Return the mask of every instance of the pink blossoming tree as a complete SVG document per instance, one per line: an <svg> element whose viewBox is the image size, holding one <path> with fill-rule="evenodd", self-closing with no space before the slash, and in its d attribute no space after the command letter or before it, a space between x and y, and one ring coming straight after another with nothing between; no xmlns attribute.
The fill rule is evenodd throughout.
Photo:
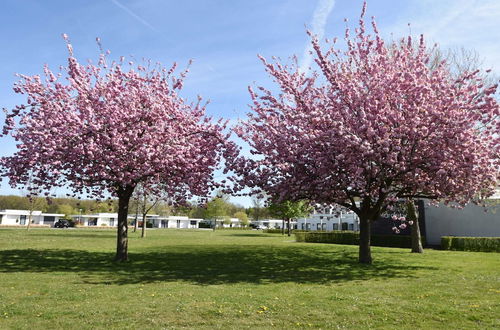
<svg viewBox="0 0 500 330"><path fill-rule="evenodd" d="M359 259L360 263L371 263L370 226L394 201L404 198L427 198L463 204L492 194L499 181L499 105L495 99L496 85L484 86L478 71L461 73L458 79L451 74L445 60L434 68L429 67L429 54L422 35L416 48L410 36L396 43L386 44L380 36L373 19L371 34L365 30L364 9L354 36L346 29L345 47L336 47L336 40L327 41L328 48L323 50L317 38L311 36L318 71L313 71L309 76L299 70L296 59L291 65L283 65L276 59L272 64L261 57L267 71L282 91L277 94L260 86L256 92L250 87L253 112L234 131L251 145L254 158L240 156L232 160L230 167L237 175L237 189L246 184L258 191L264 191L285 200L307 199L319 203L335 203L353 210L360 218L360 238Z"/></svg>
<svg viewBox="0 0 500 330"><path fill-rule="evenodd" d="M20 75L21 79L14 87L14 91L28 96L26 104L18 105L7 114L3 134L11 134L18 143L16 153L2 159L4 171L13 186L24 185L31 174L32 185L47 189L56 186L71 188L75 194L88 194L98 198L111 194L119 199L116 261L128 260L127 217L130 197L138 184L147 181L149 187L160 187L179 203L193 195L207 195L216 185L213 180L213 171L218 165L227 136L223 133L226 123L221 121L215 122L205 115L205 106L200 99L195 103L188 103L179 95L187 70L174 77L175 63L169 70L158 64L135 65L132 61L126 64L124 58L119 61L110 63L107 54L101 54L98 63L80 64L73 55L72 47L65 35L69 52L68 65L60 74L55 74L46 66L44 70L44 77Z"/></svg>

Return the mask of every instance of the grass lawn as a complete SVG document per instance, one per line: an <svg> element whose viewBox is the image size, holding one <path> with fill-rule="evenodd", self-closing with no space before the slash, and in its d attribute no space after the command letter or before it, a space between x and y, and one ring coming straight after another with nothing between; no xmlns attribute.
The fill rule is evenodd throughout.
<svg viewBox="0 0 500 330"><path fill-rule="evenodd" d="M254 231L221 231L149 230L147 238L141 239L137 233L131 233L129 243L130 263L114 264L115 232L110 230L71 229L67 230L45 229L20 230L16 229L0 229L0 329L107 328L151 329L160 328L218 328L231 329L254 328L390 328L407 329L424 328L489 329L500 328L500 254L492 253L437 251L428 250L422 255L411 254L407 250L373 247L374 264L369 266L357 264L357 246L299 243L278 234L265 234Z"/></svg>

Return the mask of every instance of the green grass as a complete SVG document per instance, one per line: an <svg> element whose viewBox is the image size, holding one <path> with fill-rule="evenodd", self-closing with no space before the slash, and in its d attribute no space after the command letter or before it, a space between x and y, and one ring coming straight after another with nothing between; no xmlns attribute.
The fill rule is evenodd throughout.
<svg viewBox="0 0 500 330"><path fill-rule="evenodd" d="M147 239L131 233L129 248L131 262L122 264L114 263L115 231L76 229L71 230L37 229L31 230L1 229L0 234L0 329L109 328L150 329L189 328L220 328L224 329L263 328L390 328L407 329L424 328L491 329L500 328L500 255L495 253L436 251L428 250L422 255L411 254L405 249L373 247L374 264L370 266L357 264L357 247L344 245L296 243L291 238L277 234L265 234L254 231L221 231L149 230Z"/></svg>

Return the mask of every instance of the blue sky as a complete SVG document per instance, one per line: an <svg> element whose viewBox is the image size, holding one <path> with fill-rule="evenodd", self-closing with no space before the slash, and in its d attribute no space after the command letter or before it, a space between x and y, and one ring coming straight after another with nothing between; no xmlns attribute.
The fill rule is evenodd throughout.
<svg viewBox="0 0 500 330"><path fill-rule="evenodd" d="M70 37L77 57L82 60L89 58L95 59L99 52L94 39L100 36L104 48L111 50L112 56L131 55L138 59L145 57L169 65L176 60L182 68L190 58L194 61L185 85L185 96L192 97L198 94L211 101L207 112L214 116L232 119L243 118L248 110L249 97L246 88L255 82L270 87L270 83L256 54L261 54L266 57L278 56L284 59L296 53L304 67L308 64L306 27L325 37L342 36L345 28L344 18L348 18L352 27L357 23L363 0L255 0L251 1L195 0L176 1L158 0L80 0L66 1L2 0L0 14L0 62L0 107L9 108L24 101L22 97L13 93L12 84L17 80L14 73L33 74L41 73L45 62L55 69L66 62L66 48L60 34L67 33ZM500 0L370 0L368 4L368 16L375 16L380 30L385 38L398 38L410 32L407 23L411 23L411 34L424 33L427 39L437 43L443 48L463 46L477 51L483 57L485 66L499 73L500 53ZM0 156L13 153L16 147L12 140L2 138ZM0 189L0 194L15 193L3 180ZM249 199L234 199L239 203L249 205ZM0 116L1 123L4 118L3 112Z"/></svg>

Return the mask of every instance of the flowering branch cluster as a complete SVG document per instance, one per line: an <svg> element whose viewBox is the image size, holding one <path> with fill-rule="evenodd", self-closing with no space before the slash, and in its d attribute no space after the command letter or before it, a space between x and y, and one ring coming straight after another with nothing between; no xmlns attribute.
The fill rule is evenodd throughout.
<svg viewBox="0 0 500 330"><path fill-rule="evenodd" d="M396 43L386 44L380 36L375 21L372 19L372 35L365 30L364 9L354 36L348 28L345 35L345 48L335 46L338 40L327 41L330 47L323 51L317 38L311 35L318 70L309 75L300 71L296 60L290 65L283 65L277 59L272 63L261 57L267 71L282 91L278 95L263 87L249 88L253 102L248 119L235 128L236 133L251 146L255 158L235 157L231 169L236 173L237 189L245 185L285 199L297 200L306 198L318 203L337 203L375 220L392 203L401 198L416 198L421 197L466 203L474 198L492 195L499 181L500 137L499 105L495 98L497 85L484 86L479 71L466 71L454 79L445 60L435 67L429 65L430 56L422 35L416 48L411 36ZM355 200L362 200L363 210L356 205Z"/></svg>
<svg viewBox="0 0 500 330"><path fill-rule="evenodd" d="M2 159L4 170L12 185L22 185L31 177L31 186L48 189L54 186L70 186L76 195L84 193L103 198L106 192L115 195L120 187L134 187L139 183L148 181L148 187L159 187L180 201L188 198L190 194L205 195L217 185L213 181L213 171L221 160L222 148L228 136L223 133L227 122L213 122L210 117L205 116L205 106L200 97L196 103L188 103L179 95L187 69L175 77L176 63L169 69L150 62L143 64L126 63L125 58L110 62L108 53L102 52L97 63L80 64L74 56L72 46L65 35L69 53L68 66L62 69L62 74L55 74L46 66L44 70L44 77L19 75L21 79L14 87L14 92L27 95L27 103L17 106L7 114L3 134L11 134L18 143L16 154Z"/></svg>

